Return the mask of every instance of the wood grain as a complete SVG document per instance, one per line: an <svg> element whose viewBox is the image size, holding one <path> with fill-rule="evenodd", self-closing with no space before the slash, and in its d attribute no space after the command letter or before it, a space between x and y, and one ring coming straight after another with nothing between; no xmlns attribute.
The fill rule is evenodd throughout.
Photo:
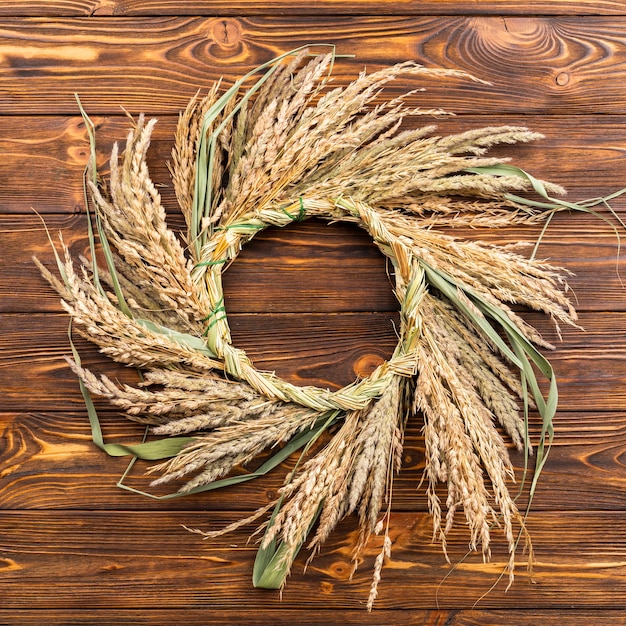
<svg viewBox="0 0 626 626"><path fill-rule="evenodd" d="M79 92L87 109L94 114L116 112L121 104L129 111L144 110L160 114L177 112L198 89L223 75L229 83L259 64L293 48L313 42L332 42L340 53L359 51L354 59L341 59L336 65L336 84L343 84L365 66L370 70L409 58L426 65L459 68L491 82L491 86L464 81L431 79L419 83L429 89L418 98L425 107L440 106L443 100L460 113L624 113L626 89L623 70L626 57L624 18L553 18L447 17L337 16L331 21L313 16L289 18L289 29L273 17L203 18L55 19L5 18L0 29L0 113L17 114L75 113L74 93Z"/></svg>
<svg viewBox="0 0 626 626"><path fill-rule="evenodd" d="M571 626L605 626L609 624L618 626L626 624L626 618L621 610L604 610L600 612L586 609L519 609L515 611L515 619L511 622L511 612L504 610L452 610L448 611L426 610L376 610L373 615L357 610L341 610L341 623L350 626L392 624L396 626L500 626L504 623L510 623L516 626L534 626L559 622ZM138 609L116 610L106 609L92 610L86 615L84 611L73 609L53 610L45 609L41 610L23 609L8 611L0 610L0 623L24 626L39 626L43 623L52 626L97 626L114 624L118 626L154 625L167 626L180 624L180 609ZM337 617L336 609L313 611L309 609L265 609L254 614L254 626L265 626L303 624L310 626L326 626ZM207 626L228 624L235 626L249 626L251 617L240 610L226 610L212 611L210 607L184 610L185 625L193 626Z"/></svg>
<svg viewBox="0 0 626 626"><path fill-rule="evenodd" d="M293 337L307 325L301 317L283 317L275 334L271 333L269 324L264 319L265 339L258 334L259 318L251 317L246 321L247 332L255 334L253 340L241 342L258 368L274 371L296 384L341 385L354 381L356 371L366 371L392 350L395 340L386 315L370 317L361 325L362 316L343 319L329 337L329 325L310 326L310 335L301 341L305 348L294 346ZM70 353L67 336L67 318L63 316L33 315L3 315L0 339L0 386L3 390L3 409L9 411L63 410L70 407L81 408L83 403L75 378L63 358ZM626 337L617 330L624 327L623 314L606 315L604 329L594 336L579 336L569 345L563 345L549 355L560 382L560 406L562 410L626 410ZM138 376L129 368L119 366L100 355L85 340L75 342L86 367L126 382L135 382Z"/></svg>
<svg viewBox="0 0 626 626"><path fill-rule="evenodd" d="M247 511L264 506L273 500L287 473L293 469L297 456L287 461L272 474L238 486L176 499L155 500L120 489L116 485L127 466L128 459L108 457L92 443L88 420L84 411L0 413L0 433L4 442L0 452L2 488L0 492L0 510L61 510L66 509L158 511L174 510ZM626 412L558 412L555 423L557 433L549 461L542 474L533 503L533 511L570 510L621 511L626 493ZM418 489L424 466L424 445L421 433L422 424L419 418L408 423L401 471L394 481L394 511L424 512L428 509L423 487ZM144 429L109 410L100 410L100 417L107 441L132 443L142 440ZM158 496L175 492L180 483L157 487L150 486L151 477L144 474L150 464L138 462L124 484ZM522 455L512 452L516 476L521 481L524 464ZM532 435L535 441L541 428L537 419L533 419ZM526 490L518 502L521 508L527 504ZM262 459L250 463L248 471L258 467ZM511 484L511 491L517 494L517 488ZM445 498L445 489L439 492Z"/></svg>
<svg viewBox="0 0 626 626"><path fill-rule="evenodd" d="M257 235L243 250L236 261L223 275L228 313L322 313L396 311L397 307L385 260L372 243L368 234L354 226L338 224L327 225L320 221L309 221L282 229L270 229ZM572 299L579 311L626 311L626 291L623 285L625 273L623 258L618 260L618 238L609 225L596 217L564 214L555 218L538 248L538 256L573 273L568 282L572 290ZM41 220L35 216L0 216L0 243L3 253L0 257L0 313L61 312L60 299L41 276L32 259L36 255L53 273L57 271L53 253ZM87 224L84 215L46 215L45 220L56 246L59 231L75 258L88 253ZM523 229L456 231L453 235L498 244L538 241L540 227ZM180 230L180 221L173 220L172 229Z"/></svg>
<svg viewBox="0 0 626 626"><path fill-rule="evenodd" d="M622 0L529 0L321 1L77 0L0 0L0 503L0 623L18 624L379 624L455 626L626 624L623 610L626 593L626 293L618 274L616 237L607 225L593 216L560 215L539 247L539 255L576 272L570 281L585 330L565 329L562 343L543 315L523 312L558 349L551 354L562 392L554 446L536 492L529 524L537 559L533 585L520 555L517 581L507 593L502 582L486 595L506 559L505 543L498 537L491 565L474 556L463 562L468 537L460 521L448 543L453 570L432 540L424 490L417 488L424 466L424 446L419 418L408 424L402 470L395 481L391 532L394 544L374 614L363 609L379 544L372 540L350 584L351 552L356 540L356 520L345 519L304 574L305 551L299 556L284 595L252 589L251 574L256 545L247 543L250 528L209 543L183 530L181 524L214 530L271 501L296 460L288 459L275 474L232 489L159 502L115 487L127 459L108 457L94 446L76 381L63 360L68 351L66 314L31 262L34 253L52 268L54 262L44 230L33 209L44 215L54 237L60 228L74 255L88 251L81 175L87 159L87 138L73 94L77 92L98 126L98 156L102 172L113 143L124 139L128 124L119 107L160 117L150 152L150 167L175 230L182 227L166 167L177 114L193 94L224 74L226 85L260 62L304 43L329 40L356 57L337 61L336 84L343 85L367 65L368 71L403 59L464 69L491 83L487 85L432 81L408 103L445 108L459 115L437 121L442 134L488 125L521 123L547 135L531 145L495 149L532 173L567 186L570 200L607 194L626 186L623 163L626 143L626 7ZM272 369L298 384L342 385L371 369L394 349L397 312L384 261L364 233L350 227L307 222L295 228L265 231L247 247L225 277L228 311L236 344L245 348L260 367ZM107 441L138 441L144 430L97 399ZM103 358L83 339L76 341L87 365L120 381L134 381L136 374ZM537 239L537 228L457 232L459 236L503 243ZM137 463L127 482L147 490L146 464ZM626 216L626 197L613 202L621 217ZM512 454L518 478L524 465L520 454ZM530 426L535 439L541 426L533 413ZM402 80L389 93L417 86ZM423 121L405 120L407 129Z"/></svg>
<svg viewBox="0 0 626 626"><path fill-rule="evenodd" d="M70 623L74 626L97 626L101 625L132 626L142 625L179 626L182 612L177 609L115 609L93 609L86 614L79 610L38 610L22 609L7 611L0 610L0 623L18 624L22 626L40 626L44 622L51 626L66 626ZM214 610L209 606L200 608L184 609L185 624L191 626L207 626L227 624L237 626L249 626L253 623L257 626L266 626L302 624L309 626L328 626L337 614L332 609L313 612L309 609L299 610L270 609L266 608L256 613L254 617L240 610ZM454 611L432 611L426 610L412 611L378 610L373 617L358 609L341 612L343 625L358 626L370 624L392 624L396 626L441 626L462 623L463 616ZM492 612L486 611L476 614L476 618L483 614L487 620ZM492 619L496 619L500 614L496 612Z"/></svg>
<svg viewBox="0 0 626 626"><path fill-rule="evenodd" d="M491 155L512 158L513 162L538 177L566 186L569 199L577 200L610 194L625 186L624 162L626 147L626 116L591 116L583 123L574 116L502 115L485 117L469 115L434 119L442 135L457 133L487 125L522 125L545 135L544 139L528 144L493 148ZM42 214L84 212L83 173L88 157L88 139L82 119L73 115L26 117L0 116L0 147L3 157L0 167L0 178L3 182L2 215L16 213L32 216L34 210ZM176 203L167 164L171 157L176 118L171 116L159 117L149 152L149 164L152 177L158 185L165 205L170 213L176 212ZM129 120L118 115L93 117L97 130L98 162L101 172L106 175L108 159L114 142L123 143L129 128ZM407 119L404 125L406 129L433 122L430 118ZM5 223L0 226L2 232L12 227L18 229L23 226L19 219L12 224ZM36 185L31 178L26 185L22 176L23 172L36 172ZM626 200L618 199L613 202L617 210L624 210ZM448 107L448 101L444 97L438 104ZM145 112L150 116L155 113L148 108ZM131 109L130 113L137 114L142 110ZM449 111L454 112L454 102Z"/></svg>
<svg viewBox="0 0 626 626"><path fill-rule="evenodd" d="M207 542L181 528L181 524L208 529L218 528L233 519L231 514L191 512L95 512L84 511L4 512L0 514L3 567L0 571L4 609L72 608L79 592L81 605L96 609L106 609L114 596L117 609L152 609L157 598L160 609L179 607L194 609L210 606L213 611L237 609L241 602L240 590L249 584L255 547L247 544L247 530L232 533L225 542ZM520 559L517 583L507 591L502 583L480 601L481 608L518 608L541 609L561 607L620 609L625 588L626 534L618 513L564 512L556 510L532 515L528 522L533 534L536 563L532 585ZM434 606L437 599L441 610L455 609L475 603L493 585L507 556L503 546L494 545L493 563L485 565L479 557L471 557L451 572L439 548L431 543L430 522L425 515L399 513L392 515L390 533L394 543L393 557L385 570L378 603L380 609L423 610ZM277 592L249 589L246 595L246 611L280 609L284 611L318 607L322 601L326 609L359 609L368 594L372 564L378 549L373 541L351 582L351 551L358 536L354 524L345 521L302 575L306 553L299 554L281 601ZM465 533L454 531L449 540L449 554L453 564L465 554Z"/></svg>
<svg viewBox="0 0 626 626"><path fill-rule="evenodd" d="M359 610L341 611L342 624L358 626L369 624L392 624L399 626L500 626L506 622L521 626L535 626L539 624L561 622L570 626L604 626L608 623L618 626L626 623L626 619L620 610L593 611L589 610L523 610L515 610L515 622L510 622L510 611L485 610L459 611L412 610L408 612L400 610L377 610L374 615L365 615ZM7 612L0 610L0 620L11 619L11 623L26 626L40 626L43 620L52 626L80 625L93 626L114 623L118 626L131 626L145 624L176 625L180 623L180 612L175 610L121 610L117 611L103 610L93 610L86 617L83 612L74 610L50 611L39 611L23 610ZM291 625L295 623L313 626L323 626L331 623L337 614L332 610L313 613L309 610L294 610L287 612L279 609L260 612L254 617L254 624L258 626ZM185 623L191 626L229 623L236 626L250 626L249 617L237 610L214 613L206 609L184 610Z"/></svg>
<svg viewBox="0 0 626 626"><path fill-rule="evenodd" d="M522 4L512 3L507 0L425 0L418 3L411 0L362 0L354 1L332 0L319 0L313 5L303 0L274 0L270 1L230 0L213 0L209 3L198 0L190 0L184 3L174 0L54 0L48 2L40 0L0 0L0 15L13 16L86 16L95 17L108 16L219 15L262 15L283 14L287 11L292 15L304 15L313 13L317 15L470 15L474 14L499 15L622 15L626 13L623 3L619 0L530 0Z"/></svg>
<svg viewBox="0 0 626 626"><path fill-rule="evenodd" d="M510 622L516 626L535 626L539 624L555 624L560 622L569 626L602 626L607 623L619 625L626 623L626 618L621 611L604 611L600 612L582 609L570 610L564 608L551 610L516 610L514 614L514 621ZM455 611L448 621L444 622L447 626L500 626L510 621L511 617L511 612L501 611L473 610L475 611Z"/></svg>
<svg viewBox="0 0 626 626"><path fill-rule="evenodd" d="M243 251L224 277L225 292L233 301L230 310L238 312L288 311L299 312L339 310L332 303L334 289L346 295L362 287L372 300L373 310L380 310L387 296L385 310L397 307L390 297L390 286L380 264L376 270L371 264L379 253L371 251L371 262L361 264L358 247L352 252L350 243L368 244L368 235L339 225L334 232L325 226L310 222L285 230L269 230L257 236ZM618 240L606 223L588 216L574 220L564 214L553 221L538 250L538 257L547 259L573 273L569 280L578 310L622 310L625 302L617 254ZM538 229L506 229L506 231L455 231L455 235L501 244L538 240ZM334 253L343 254L344 264L333 264ZM323 268L324 286L319 283L318 267ZM271 281L277 288L269 292L263 287ZM312 265L304 261L310 253ZM316 297L324 291L324 298ZM288 297L280 299L281 292ZM258 285L258 291L250 285Z"/></svg>

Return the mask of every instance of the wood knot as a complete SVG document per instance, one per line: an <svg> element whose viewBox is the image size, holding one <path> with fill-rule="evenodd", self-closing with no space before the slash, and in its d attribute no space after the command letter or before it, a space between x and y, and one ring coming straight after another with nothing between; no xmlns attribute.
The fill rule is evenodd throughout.
<svg viewBox="0 0 626 626"><path fill-rule="evenodd" d="M332 593L334 589L334 585L331 583L326 581L322 581L320 585L321 594L328 595L332 594Z"/></svg>
<svg viewBox="0 0 626 626"><path fill-rule="evenodd" d="M101 568L102 573L103 572L116 572L116 571L124 569L124 567L123 566L116 563L111 563L113 564L106 565Z"/></svg>
<svg viewBox="0 0 626 626"><path fill-rule="evenodd" d="M520 56L520 51L523 51L523 60L525 64L543 65L547 62L558 57L561 46L567 43L560 41L551 22L545 20L532 18L508 18L504 19L490 18L483 18L472 21L473 31L465 35L465 47L469 48L473 57L482 63L489 63L489 67L495 68L503 64L514 66L519 72Z"/></svg>
<svg viewBox="0 0 626 626"><path fill-rule="evenodd" d="M340 580L348 580L349 577L353 569L343 561L333 564L331 571L334 578Z"/></svg>
<svg viewBox="0 0 626 626"><path fill-rule="evenodd" d="M208 36L211 40L209 47L209 53L216 58L229 58L235 56L241 52L242 46L242 30L238 21L231 18L222 18L213 20L210 24Z"/></svg>
<svg viewBox="0 0 626 626"><path fill-rule="evenodd" d="M11 559L7 558L0 558L0 571L4 573L11 571L18 571L24 568L15 561Z"/></svg>
<svg viewBox="0 0 626 626"><path fill-rule="evenodd" d="M561 72L556 76L555 81L558 86L565 86L569 83L570 79L570 75L566 72Z"/></svg>
<svg viewBox="0 0 626 626"><path fill-rule="evenodd" d="M360 378L364 378L368 376L380 365L385 361L380 355L372 353L367 353L367 354L360 356L355 362L353 366L353 370L356 377Z"/></svg>

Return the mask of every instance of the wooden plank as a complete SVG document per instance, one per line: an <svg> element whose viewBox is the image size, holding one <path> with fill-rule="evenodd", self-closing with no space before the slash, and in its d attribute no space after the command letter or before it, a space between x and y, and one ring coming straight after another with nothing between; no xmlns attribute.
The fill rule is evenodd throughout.
<svg viewBox="0 0 626 626"><path fill-rule="evenodd" d="M568 199L575 200L607 195L626 185L623 169L624 146L626 142L626 116L587 116L583 124L576 116L493 115L489 116L463 116L437 119L438 132L444 135L462 132L487 125L522 125L544 134L545 139L529 144L493 148L491 155L512 158L514 163L536 176L565 186L569 192ZM0 167L0 177L3 182L2 214L20 213L32 215L34 209L41 214L84 212L83 173L89 154L87 137L81 117L24 117L0 116L0 147L3 157ZM165 205L169 212L174 213L177 207L168 168L177 118L161 116L154 132L149 155L149 165L153 180L157 183ZM123 143L129 128L128 120L119 116L102 117L94 116L97 132L99 169L106 175L108 158L114 141ZM434 121L428 118L405 120L406 129ZM37 184L24 184L24 172L37 172ZM625 201L618 199L614 203L619 210L625 206ZM448 102L444 99L438 103L448 107Z"/></svg>
<svg viewBox="0 0 626 626"><path fill-rule="evenodd" d="M258 319L250 318L246 326L255 336L248 346L250 357L260 369L276 371L295 384L339 385L351 382L355 377L355 371L365 372L392 350L395 341L387 316L368 316L363 324L364 316L347 316L337 323L337 333L328 337L326 328L321 324L316 332L312 329L305 347L294 345L293 338L298 331L306 327L306 318L285 316L276 333L263 340L258 339ZM3 390L3 409L7 411L64 410L71 408L82 408L83 402L74 376L62 357L70 353L67 337L67 316L35 315L3 315L0 342L0 386ZM595 335L578 334L569 345L564 344L548 355L560 381L560 408L565 411L585 410L618 411L626 409L626 352L624 348L624 317L620 314L606 314L604 328ZM86 367L126 382L136 381L136 374L129 368L119 366L95 352L95 348L80 338L76 342Z"/></svg>
<svg viewBox="0 0 626 626"><path fill-rule="evenodd" d="M193 527L216 528L233 519L231 514L212 513L209 521L203 512L156 513L67 511L23 512L0 512L2 560L3 609L8 610L75 607L79 587L81 605L96 609L107 609L114 597L117 609L183 608L193 610L210 605L214 611L240 609L242 590L246 590L245 610L361 609L369 591L373 561L379 549L373 540L351 582L351 551L358 536L351 522L342 523L303 575L306 553L299 554L281 600L278 593L251 588L250 577L256 547L246 544L248 531L240 530L219 541L207 542L181 528L182 523ZM486 565L478 555L459 563L466 550L465 532L452 532L448 546L450 558L457 568L451 571L438 547L431 544L430 524L426 516L398 513L391 516L390 534L394 543L391 561L383 573L377 606L382 609L424 610L438 603L441 610L471 608L478 599L483 609L536 609L575 608L620 609L626 588L626 536L621 513L555 512L533 514L529 520L536 558L532 585L519 557L517 582L507 591L505 581L490 590L507 558L504 546L494 544L493 561Z"/></svg>
<svg viewBox="0 0 626 626"><path fill-rule="evenodd" d="M224 276L224 292L233 299L229 310L244 313L290 311L311 311L310 306L321 307L315 311L331 311L332 293L339 285L349 293L359 285L379 304L389 289L389 283L382 271L371 273L377 255L373 253L369 262L362 265L358 252L348 261L348 242L362 240L366 244L367 237L355 231L354 241L350 229L343 227L337 229L338 239L333 240L325 225L323 238L319 239L320 225L311 222L281 230L269 230L260 234L247 246ZM538 257L548 259L554 264L567 268L574 275L567 280L573 291L573 298L579 311L606 310L622 310L626 302L617 259L617 238L606 223L590 216L574 217L563 215L553 221L538 250ZM496 244L517 243L521 241L537 241L539 229L511 229L499 231L455 231L456 236L481 240ZM326 265L334 254L339 254L334 269ZM281 301L279 285L285 285L286 299ZM396 305L389 299L386 306L387 311ZM311 264L302 261L310 254ZM271 291L266 288L270 283L273 287ZM379 305L373 310L381 310Z"/></svg>
<svg viewBox="0 0 626 626"><path fill-rule="evenodd" d="M131 111L142 109L161 114L177 112L200 87L224 74L228 82L281 53L311 42L333 42L340 53L356 54L355 59L341 59L336 65L336 84L343 84L365 66L370 70L410 58L426 65L460 68L491 82L491 86L463 81L432 79L419 82L430 89L407 100L411 104L418 100L424 107L439 106L444 99L450 109L464 113L625 113L624 69L626 56L624 19L620 17L586 19L538 17L503 19L499 17L449 17L337 16L332 20L313 16L290 18L288 30L276 17L202 18L57 19L53 22L35 18L5 18L0 29L0 58L5 59L0 70L0 113L15 114L75 113L74 91L80 93L86 108L94 114L118 111L120 105Z"/></svg>
<svg viewBox="0 0 626 626"><path fill-rule="evenodd" d="M99 17L103 16L192 15L226 16L239 15L277 15L288 11L291 16L308 14L329 15L490 15L625 15L624 6L620 0L532 0L519 4L513 4L507 0L425 0L418 3L408 0L362 0L346 2L339 0L320 0L313 5L302 0L280 0L266 1L236 0L232 1L216 0L209 2L190 0L183 3L177 0L56 0L48 2L40 0L0 0L0 16L82 16Z"/></svg>
<svg viewBox="0 0 626 626"><path fill-rule="evenodd" d="M626 617L621 610L613 611L596 611L581 609L570 610L564 609L536 610L531 609L525 610L518 609L514 612L508 611L490 611L484 610L458 611L445 622L446 626L501 626L506 623L515 626L536 626L540 624L555 624L560 622L569 626L604 626L608 624L626 624Z"/></svg>
<svg viewBox="0 0 626 626"><path fill-rule="evenodd" d="M43 623L49 626L100 626L138 626L142 625L177 626L181 623L181 610L176 608L162 609L157 607L137 610L112 608L102 609L22 610L0 611L0 623L16 626L39 626ZM187 626L251 626L266 626L302 624L309 626L326 626L336 618L336 611L320 609L316 611L278 608L249 612L244 608L215 611L208 607L191 609L184 607L184 621ZM424 610L412 611L377 610L373 615L363 610L341 610L341 623L350 626L390 624L397 626L452 626L463 623L457 612ZM616 611L602 611L601 615L611 619ZM587 626L593 622L572 622L573 626ZM487 620L491 612L480 612ZM495 612L494 620L502 613ZM610 623L621 624L617 621Z"/></svg>
<svg viewBox="0 0 626 626"><path fill-rule="evenodd" d="M88 420L84 411L0 413L0 431L4 445L0 452L2 487L0 491L0 510L30 509L144 510L149 511L182 510L219 510L246 511L264 506L274 499L288 472L293 469L297 455L267 476L233 487L176 499L156 500L120 489L116 485L127 466L129 459L109 457L92 443ZM559 412L555 420L556 434L550 459L543 472L533 502L533 511L568 510L622 510L626 489L626 480L621 470L626 449L626 416L625 412ZM405 439L402 470L394 480L393 507L395 511L423 512L428 509L424 488L418 488L424 467L424 448L421 419L417 418L409 422ZM142 440L144 428L110 411L99 411L107 442L133 443ZM153 463L138 462L124 484L157 496L175 492L180 483L157 487L150 486L151 477L144 473ZM521 454L512 452L511 456L518 481L522 477L524 462ZM535 441L540 430L539 421L533 418L532 436ZM259 459L250 463L249 470L256 468L263 462ZM521 508L526 507L527 493L518 501ZM512 485L510 490L516 494L517 488Z"/></svg>
<svg viewBox="0 0 626 626"><path fill-rule="evenodd" d="M319 224L306 224L282 232L274 230L260 235L261 247L251 245L253 254L242 260L239 270L226 279L227 307L234 313L246 311L252 306L255 312L296 311L338 312L396 310L397 303L387 276L385 259L377 250L365 232L353 226L341 225L326 226ZM9 226L0 236L5 254L0 261L0 294L0 311L20 310L25 311L60 311L59 298L44 280L31 259L34 255L57 274L57 270L52 249L39 219L27 217L3 219L0 215L0 224ZM46 222L58 247L57 233L61 232L74 257L88 253L87 224L84 216L46 216ZM259 251L265 255L265 268L257 267ZM281 285L275 292L274 300L268 289L268 284ZM253 303L263 289L264 295L255 307ZM249 277L242 284L242 272ZM18 292L15 288L16 284L23 285Z"/></svg>
<svg viewBox="0 0 626 626"><path fill-rule="evenodd" d="M3 389L3 408L7 410L22 407L28 410L47 410L57 407L82 406L82 400L77 388L75 379L62 358L70 352L67 337L67 316L10 316L2 316L0 383ZM392 352L396 342L388 314L364 318L352 316L336 318L337 329L327 337L328 327L319 326L316 334L310 333L308 348L290 346L289 337L281 346L280 337L291 333L287 322L292 321L291 332L302 330L303 319L285 319L278 336L270 340L279 343L272 348L266 343L251 351L250 356L258 361L260 368L280 369L288 374L291 381L300 384L338 385L350 383L356 376L355 370L362 374ZM93 347L78 337L75 342L86 366L129 383L137 379L129 368L121 368L109 360L97 355ZM259 322L251 319L248 328Z"/></svg>
<svg viewBox="0 0 626 626"><path fill-rule="evenodd" d="M358 610L341 610L341 623L351 626L390 624L397 626L501 626L505 623L515 626L534 626L559 622L571 626L601 626L626 624L626 618L620 610L549 609L541 610L528 609L516 610L513 617L511 610L455 610L447 611L425 610L376 610L371 614ZM101 625L132 626L147 625L176 626L180 624L181 614L179 609L153 609L129 610L110 608L95 610L66 609L60 610L37 610L23 609L8 611L0 610L0 623L9 623L13 626L40 626L44 622L50 626L97 626ZM326 626L336 621L336 610L320 608L313 612L309 609L301 610L268 609L250 614L243 609L214 612L209 607L183 611L185 624L189 626L222 626L226 624L234 626L265 626L303 624L310 626Z"/></svg>
<svg viewBox="0 0 626 626"><path fill-rule="evenodd" d="M228 315L240 313L324 313L394 311L398 308L384 259L365 232L353 225L341 224L326 225L320 221L309 221L281 229L270 229L257 235L244 249L236 261L223 275ZM571 298L579 312L602 311L626 311L623 260L617 260L618 238L607 223L592 216L564 214L555 218L539 246L537 255L574 273L568 280L572 290ZM53 272L57 272L54 256L42 223L37 216L0 216L0 313L61 312L60 298L42 278L31 257L36 256ZM45 221L57 246L59 231L75 258L82 254L88 254L87 223L84 215L46 215ZM455 235L497 244L508 244L539 239L540 227L526 229L512 228L499 231L456 231ZM180 222L173 219L172 228L179 232Z"/></svg>

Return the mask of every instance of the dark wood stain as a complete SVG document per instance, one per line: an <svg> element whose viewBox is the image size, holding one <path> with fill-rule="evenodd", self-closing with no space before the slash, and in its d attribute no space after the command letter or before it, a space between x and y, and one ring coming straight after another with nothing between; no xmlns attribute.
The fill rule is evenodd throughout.
<svg viewBox="0 0 626 626"><path fill-rule="evenodd" d="M600 218L576 214L559 214L544 237L538 255L574 272L569 281L584 330L564 328L561 340L548 320L533 312L522 312L556 347L551 356L560 385L555 444L540 483L528 523L538 563L531 578L521 557L516 581L507 593L502 582L489 592L506 559L504 543L496 541L492 564L465 555L467 537L460 523L449 540L450 567L432 538L425 494L418 486L425 461L420 421L408 425L402 471L395 483L392 522L393 556L383 575L377 607L371 615L363 609L378 544L373 540L351 582L350 558L356 539L354 519L344 520L304 574L305 552L298 557L281 601L278 593L252 589L251 574L255 551L247 529L208 543L181 526L218 529L271 500L295 461L289 459L275 474L235 488L173 500L152 500L115 487L128 461L107 457L91 443L89 427L76 381L63 360L68 351L67 316L31 261L34 254L52 268L54 261L38 212L55 238L59 230L75 255L88 250L81 175L87 159L86 133L72 94L77 91L98 127L98 156L103 172L113 143L124 139L128 123L120 108L159 117L149 159L174 228L182 227L166 167L178 111L194 93L224 74L226 83L274 55L308 42L330 41L356 57L337 62L337 84L345 84L356 72L411 58L425 64L458 67L491 82L491 86L432 81L409 102L423 107L442 106L458 116L436 121L442 134L484 125L523 124L546 135L542 141L501 150L534 174L565 185L574 201L626 187L626 9L622 0L530 1L478 0L268 2L172 0L0 0L0 443L0 624L406 624L484 626L551 624L591 625L626 624L623 612L626 582L626 266L617 260L617 236ZM256 364L298 383L337 387L367 373L394 350L397 309L383 259L363 232L345 225L308 222L282 230L268 229L249 244L225 277L227 305L235 342L246 349ZM108 441L134 442L144 429L97 400ZM136 374L103 358L87 341L76 339L86 364L121 381L135 381ZM456 235L498 243L536 240L539 229L519 228L496 231L459 231ZM139 462L126 481L139 489L152 490ZM622 217L626 216L626 199L612 203ZM525 460L513 453L518 477ZM531 414L531 429L538 434L539 421Z"/></svg>

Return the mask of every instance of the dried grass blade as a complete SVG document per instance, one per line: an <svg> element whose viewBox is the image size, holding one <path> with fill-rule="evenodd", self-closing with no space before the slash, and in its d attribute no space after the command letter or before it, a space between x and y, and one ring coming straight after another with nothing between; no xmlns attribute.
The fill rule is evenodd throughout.
<svg viewBox="0 0 626 626"><path fill-rule="evenodd" d="M260 547L257 553L253 569L253 586L257 588L270 589L279 589L283 586L288 575L292 562L285 558L286 552L291 551L291 547L284 543L278 543L274 538L267 547ZM308 529L306 535L308 535L315 524L322 509L321 504ZM268 524L269 529L280 508L278 504ZM303 544L301 542L295 550L294 557L300 550Z"/></svg>
<svg viewBox="0 0 626 626"><path fill-rule="evenodd" d="M195 437L173 437L140 444L130 445L114 443L105 443L99 419L91 395L83 382L79 377L79 387L85 403L90 423L93 442L101 449L111 456L132 456L146 460L158 460L175 457L185 447L195 441ZM68 328L69 341L74 360L79 367L81 366L81 359L72 339L71 322Z"/></svg>
<svg viewBox="0 0 626 626"><path fill-rule="evenodd" d="M267 546L263 546L263 539L257 553L253 569L253 586L258 588L273 589L278 589L282 587L289 572L292 562L284 557L290 547L273 539ZM336 422L340 415L339 411L333 411L326 417L320 425L292 439L288 445L293 445L294 441L304 435L308 435L306 444L292 472L293 477L299 464L310 448L324 431ZM280 510L284 498L282 494L278 501L266 528L266 535ZM305 536L309 534L319 516L322 507L320 506ZM302 546L302 542L292 554L295 559Z"/></svg>
<svg viewBox="0 0 626 626"><path fill-rule="evenodd" d="M515 203L542 209L553 210L547 214L547 219L533 251L532 256L533 258L554 213L554 212L565 209L588 213L600 219L609 225L615 233L618 244L617 256L619 257L621 242L618 230L609 220L591 208L603 204L618 224L626 231L626 224L611 206L609 201L626 193L626 188L621 189L607 196L589 199L574 203L551 197L548 193L543 182L537 179L524 170L515 166L501 164L494 166L486 166L466 169L467 172L478 174L489 174L495 176L515 176L530 181L534 191L549 202L542 202L512 194L505 194L504 198Z"/></svg>
<svg viewBox="0 0 626 626"><path fill-rule="evenodd" d="M197 259L200 257L200 251L204 243L202 235L202 219L210 217L212 210L212 186L215 151L218 137L226 125L249 99L254 95L276 70L282 60L312 46L320 46L331 47L334 55L335 46L331 44L310 44L296 48L274 58L269 61L254 68L231 86L214 104L205 115L202 126L196 164L196 175L191 220L191 236ZM224 118L208 138L207 133L212 124L219 118L232 98L236 97L237 92L247 79L268 68L269 69L253 86L249 88L230 113Z"/></svg>
<svg viewBox="0 0 626 626"><path fill-rule="evenodd" d="M307 446L318 437L327 426L323 425L319 428L313 428L297 435L253 472L246 474L220 479L194 488L184 492L178 492L158 496L126 485L123 482L134 463L134 458L116 486L129 491L158 500L166 500L237 485L265 475L277 467L303 446ZM188 438L192 443L196 438Z"/></svg>
<svg viewBox="0 0 626 626"><path fill-rule="evenodd" d="M106 262L114 291L121 311L131 319L133 316L127 304L121 288L112 253L102 222L100 214L96 205L95 212L96 225L99 239ZM90 148L90 158L85 173L85 179L90 168L92 173L92 181L95 186L98 181L96 158L95 126L85 111L77 94L75 94L78 105L88 133ZM87 216L89 242L92 259L93 282L103 294L105 292L100 284L95 251L95 237L91 223L88 198L85 192L85 204Z"/></svg>
<svg viewBox="0 0 626 626"><path fill-rule="evenodd" d="M558 402L558 389L553 369L549 362L524 335L502 310L482 298L468 286L459 284L452 278L422 262L428 279L440 291L495 343L503 353L520 371L524 395L525 417L528 410L528 387L542 419L542 428L536 455L535 468L531 484L531 501L541 472L546 462L554 433L553 422ZM496 322L505 333L513 350L507 346L493 327L486 319L475 315L457 294L457 289L461 289L481 312ZM531 361L549 381L549 390L546 398L542 395ZM527 426L526 426L525 450L531 450Z"/></svg>
<svg viewBox="0 0 626 626"><path fill-rule="evenodd" d="M554 433L553 421L556 413L558 402L558 388L556 378L551 364L510 320L502 311L472 292L471 296L474 300L477 307L497 321L506 334L522 366L521 370L525 381L529 386L534 400L542 420L542 427L537 448L534 472L530 487L528 510L532 501L540 475L547 460ZM546 398L542 395L531 361L549 382L548 394Z"/></svg>
<svg viewBox="0 0 626 626"><path fill-rule="evenodd" d="M497 332L485 318L477 315L458 294L458 289L467 294L469 293L469 288L458 283L450 276L432 267L423 261L419 261L423 267L429 283L435 287L450 300L453 305L459 310L492 341L509 360L518 368L522 369L523 365L518 359L509 346L505 343Z"/></svg>
<svg viewBox="0 0 626 626"><path fill-rule="evenodd" d="M171 329L146 319L135 318L135 321L142 326L149 330L163 335L175 342L181 345L186 346L192 349L205 354L211 358L217 358L217 355L210 349L205 341L198 337Z"/></svg>

